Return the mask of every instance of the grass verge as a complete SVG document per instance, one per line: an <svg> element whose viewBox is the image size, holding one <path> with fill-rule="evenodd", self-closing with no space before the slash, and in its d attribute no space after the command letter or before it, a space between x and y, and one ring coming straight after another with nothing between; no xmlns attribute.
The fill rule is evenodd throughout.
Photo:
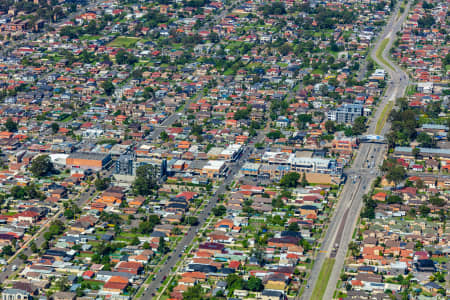
<svg viewBox="0 0 450 300"><path fill-rule="evenodd" d="M108 44L108 46L113 47L118 47L131 48L140 40L138 39L140 38L119 36Z"/></svg>
<svg viewBox="0 0 450 300"><path fill-rule="evenodd" d="M312 294L311 299L315 299L320 300L322 299L325 292L335 261L335 259L333 258L326 258L326 259L322 267L315 287Z"/></svg>
<svg viewBox="0 0 450 300"><path fill-rule="evenodd" d="M375 134L378 135L380 134L383 128L392 109L394 105L394 101L389 101L387 105L385 106L383 110L380 118L378 119L375 130Z"/></svg>
<svg viewBox="0 0 450 300"><path fill-rule="evenodd" d="M135 299L138 299L142 296L145 289L141 287L138 292L135 296Z"/></svg>
<svg viewBox="0 0 450 300"><path fill-rule="evenodd" d="M381 42L381 44L377 51L376 52L376 56L381 62L392 70L395 71L394 67L391 65L390 65L388 61L384 59L382 53L383 55L384 50L386 47L390 39L386 38Z"/></svg>

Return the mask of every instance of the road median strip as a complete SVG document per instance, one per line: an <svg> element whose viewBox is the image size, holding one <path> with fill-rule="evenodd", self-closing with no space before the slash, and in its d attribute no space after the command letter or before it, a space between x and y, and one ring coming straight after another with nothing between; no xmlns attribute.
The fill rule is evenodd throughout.
<svg viewBox="0 0 450 300"><path fill-rule="evenodd" d="M377 59L382 62L385 66L389 67L391 70L395 71L395 68L383 57L383 53L389 41L389 38L385 38L381 43L380 47L377 49L376 54Z"/></svg>
<svg viewBox="0 0 450 300"><path fill-rule="evenodd" d="M317 282L312 293L311 299L315 299L318 300L322 299L326 290L333 268L335 262L335 258L326 258L320 271Z"/></svg>
<svg viewBox="0 0 450 300"><path fill-rule="evenodd" d="M383 129L385 124L387 121L389 115L394 105L394 101L389 101L385 107L384 107L380 117L377 122L375 130L375 134L378 135L380 135L382 130Z"/></svg>

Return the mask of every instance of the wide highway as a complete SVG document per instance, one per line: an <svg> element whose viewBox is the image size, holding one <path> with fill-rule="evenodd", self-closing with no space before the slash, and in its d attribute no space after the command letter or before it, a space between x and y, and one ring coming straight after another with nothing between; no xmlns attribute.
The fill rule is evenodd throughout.
<svg viewBox="0 0 450 300"><path fill-rule="evenodd" d="M318 252L309 278L301 299L318 300L311 298L321 270L326 259L331 258L335 260L333 268L324 294L323 299L332 299L345 259L350 241L363 205L363 195L369 192L370 186L377 175L377 168L382 162L388 148L385 144L364 143L361 144L351 168L347 169L344 173L347 177L347 181L344 186L319 251ZM383 108L391 102L404 95L408 82L408 75L390 59L389 53L396 36L407 16L410 6L409 2L399 19L397 15L398 8L392 13L391 17L377 41L370 54L372 58L378 64L388 73L390 78L388 82L386 92L377 109L370 119L367 134L375 134L376 124L383 116ZM376 55L377 51L382 47L382 43L386 38L390 39L381 55L390 66L384 64ZM390 127L387 122L380 132L383 136Z"/></svg>

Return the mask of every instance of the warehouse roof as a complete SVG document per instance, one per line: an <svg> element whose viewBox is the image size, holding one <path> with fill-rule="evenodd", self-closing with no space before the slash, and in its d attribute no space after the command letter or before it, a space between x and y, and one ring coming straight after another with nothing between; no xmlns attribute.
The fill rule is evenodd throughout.
<svg viewBox="0 0 450 300"><path fill-rule="evenodd" d="M68 158L77 159L96 160L102 160L109 156L109 154L100 153L96 153L78 152L73 152L75 153L71 153Z"/></svg>

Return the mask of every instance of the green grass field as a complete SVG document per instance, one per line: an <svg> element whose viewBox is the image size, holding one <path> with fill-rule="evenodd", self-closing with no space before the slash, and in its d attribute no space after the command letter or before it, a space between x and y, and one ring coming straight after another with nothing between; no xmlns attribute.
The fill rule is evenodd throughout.
<svg viewBox="0 0 450 300"><path fill-rule="evenodd" d="M387 38L383 40L380 47L379 48L376 53L376 56L380 61L391 69L395 71L394 67L391 65L390 65L388 61L384 59L382 55L389 41L389 39Z"/></svg>
<svg viewBox="0 0 450 300"><path fill-rule="evenodd" d="M381 132L393 107L394 106L394 102L393 101L389 101L387 105L383 109L381 117L378 119L375 130L375 134L379 135Z"/></svg>
<svg viewBox="0 0 450 300"><path fill-rule="evenodd" d="M315 287L312 294L311 299L321 300L322 299L326 289L335 261L336 260L333 258L326 258L326 259L319 274L319 276Z"/></svg>
<svg viewBox="0 0 450 300"><path fill-rule="evenodd" d="M108 46L113 47L118 47L131 48L141 39L133 37L127 37L121 36L119 37L118 37L109 43Z"/></svg>

